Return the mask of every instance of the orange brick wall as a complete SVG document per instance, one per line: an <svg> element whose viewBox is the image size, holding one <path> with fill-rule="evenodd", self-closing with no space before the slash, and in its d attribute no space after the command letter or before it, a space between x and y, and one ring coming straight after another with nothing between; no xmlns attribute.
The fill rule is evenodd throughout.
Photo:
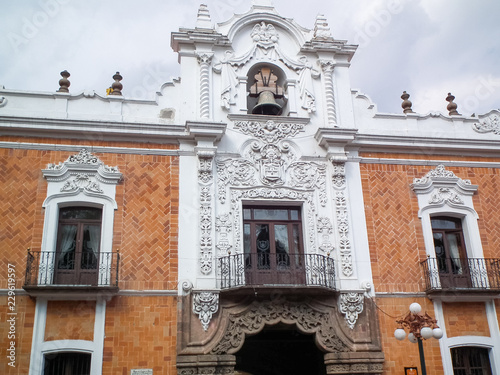
<svg viewBox="0 0 500 375"><path fill-rule="evenodd" d="M123 297L115 297L107 306L105 330L106 334L104 349L103 368L103 375L130 374L130 369L150 368L156 374L176 374L176 365L177 297Z"/></svg>
<svg viewBox="0 0 500 375"><path fill-rule="evenodd" d="M21 141L48 144L82 144L107 165L118 167L124 178L116 187L116 199L118 208L115 212L113 240L113 251L120 250L121 257L119 281L119 289L177 289L178 161L177 156L162 156L106 153L92 152L89 143L98 146L168 149L177 149L176 145L91 141L83 139L78 141L69 140L25 138ZM0 149L0 200L7 203L0 206L1 223L0 239L0 289L7 289L7 264L14 264L16 268L16 288L22 288L26 266L26 249L40 250L43 232L44 212L42 206L47 194L47 183L41 172L50 163L63 162L78 151L55 151ZM107 374L121 374L123 368L155 368L155 373L175 373L176 302L174 297L137 298L115 297L107 308L107 332L105 369ZM93 340L95 302L49 302L45 340L70 339ZM33 330L35 301L26 296L17 296L18 317L17 366L14 370L6 366L5 359L0 359L0 374L28 374ZM3 349L8 345L5 309L0 309L0 344ZM6 306L6 296L0 296L1 306ZM0 137L4 141L20 141L9 137ZM136 347L132 352L127 349Z"/></svg>
<svg viewBox="0 0 500 375"><path fill-rule="evenodd" d="M471 335L480 336L490 336L490 332L486 315L486 308L484 303L479 302L477 303L443 303L443 307L447 336L451 337Z"/></svg>
<svg viewBox="0 0 500 375"><path fill-rule="evenodd" d="M95 301L49 301L47 307L47 314L45 336L45 341L68 339L77 340L87 340L92 341L94 337L94 327L96 306Z"/></svg>
<svg viewBox="0 0 500 375"><path fill-rule="evenodd" d="M117 166L125 178L118 184L116 198L118 206L115 215L113 250L120 250L121 255L120 274L120 289L176 289L177 277L178 157L164 156L95 153L106 165ZM40 250L43 230L44 211L42 205L46 197L47 183L40 172L50 163L60 163L77 152L0 149L0 198L2 202L14 202L0 206L0 214L2 218L2 230L0 234L0 245L2 249L8 249L0 258L0 269L6 269L8 262L17 266L17 288L22 288L26 263L26 249ZM6 272L0 273L0 288L7 288Z"/></svg>
<svg viewBox="0 0 500 375"><path fill-rule="evenodd" d="M8 337L10 327L6 320L12 317L7 315L7 296L0 296L0 346L1 350L0 363L0 374L13 375L26 375L29 371L29 367L35 311L35 302L26 295L17 295L15 299L16 305L15 337L16 359L15 367L8 366L9 359L6 358L6 354L12 340Z"/></svg>
<svg viewBox="0 0 500 375"><path fill-rule="evenodd" d="M411 343L406 339L402 341L395 340L394 332L397 327L395 321L398 318L403 318L408 312L409 305L415 301L421 304L423 311L427 311L429 315L434 316L434 309L431 301L424 298L376 298L376 303L383 312L378 312L381 330L382 347L385 355L384 372L385 375L390 374L397 375L404 374L404 367L418 367L418 373L422 374L419 357L418 345ZM444 373L438 340L430 339L423 342L427 373L435 375L439 375Z"/></svg>
<svg viewBox="0 0 500 375"><path fill-rule="evenodd" d="M410 189L409 185L418 174L418 168L396 165L361 164L361 171L367 222L367 226L374 284L376 292L414 292L421 291L421 273L419 262L425 258L425 253L420 220L418 216L418 205L417 198Z"/></svg>
<svg viewBox="0 0 500 375"><path fill-rule="evenodd" d="M410 187L414 178L420 178L435 167L425 166L411 166L384 164L361 164L361 172L366 212L368 235L375 288L379 292L415 292L422 291L422 272L418 263L426 258L421 222L418 216L418 199ZM479 216L478 223L485 257L500 258L500 200L497 199L500 183L499 170L491 168L447 167L447 169L453 171L458 177L471 180L472 184L479 185L478 192L473 198L475 209ZM398 266L394 268L394 260L398 261Z"/></svg>

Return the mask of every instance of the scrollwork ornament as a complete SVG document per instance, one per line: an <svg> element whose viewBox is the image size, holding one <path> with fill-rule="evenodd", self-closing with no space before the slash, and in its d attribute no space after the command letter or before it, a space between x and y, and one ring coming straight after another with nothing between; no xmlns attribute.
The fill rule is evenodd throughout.
<svg viewBox="0 0 500 375"><path fill-rule="evenodd" d="M304 130L304 124L290 123L277 123L271 119L266 122L250 121L236 121L234 124L234 128L240 130L242 133L253 136L268 144L275 144L283 139L292 137Z"/></svg>
<svg viewBox="0 0 500 375"><path fill-rule="evenodd" d="M363 311L364 301L364 297L363 293L348 292L350 293L341 293L339 301L339 311L345 315L345 319L349 327L353 330L359 314Z"/></svg>
<svg viewBox="0 0 500 375"><path fill-rule="evenodd" d="M211 292L194 292L193 295L193 313L198 315L204 330L207 331L211 320L214 314L218 311L219 305L219 294Z"/></svg>
<svg viewBox="0 0 500 375"><path fill-rule="evenodd" d="M85 164L96 165L102 163L97 157L93 155L86 149L82 149L78 154L70 156L67 160L66 162L80 164Z"/></svg>
<svg viewBox="0 0 500 375"><path fill-rule="evenodd" d="M491 132L497 135L500 135L500 117L497 115L492 115L478 122L479 123L474 123L472 126L473 130L479 133L487 133Z"/></svg>
<svg viewBox="0 0 500 375"><path fill-rule="evenodd" d="M452 203L455 204L462 205L465 203L464 202L456 192L449 188L437 188L433 193L429 201L429 204L440 204L446 202Z"/></svg>
<svg viewBox="0 0 500 375"><path fill-rule="evenodd" d="M261 302L255 302L250 305L247 310L239 314L229 316L227 324L225 328L223 337L219 342L210 352L214 354L231 354L236 352L242 345L246 334L252 334L260 332L266 324L271 325L281 322L289 324L294 321L299 331L307 334L311 334L315 333L317 342L323 347L325 351L334 352L346 352L350 350L345 343L339 338L334 329L331 316L327 313L313 309L307 305L303 303L288 301L279 302L275 301L265 301Z"/></svg>
<svg viewBox="0 0 500 375"><path fill-rule="evenodd" d="M414 178L413 185L422 185L427 183L434 178L444 179L448 179L452 180L459 179L452 171L447 170L443 164L440 164L434 169L428 172L424 177L420 178ZM466 185L471 185L471 181L466 179L460 179Z"/></svg>

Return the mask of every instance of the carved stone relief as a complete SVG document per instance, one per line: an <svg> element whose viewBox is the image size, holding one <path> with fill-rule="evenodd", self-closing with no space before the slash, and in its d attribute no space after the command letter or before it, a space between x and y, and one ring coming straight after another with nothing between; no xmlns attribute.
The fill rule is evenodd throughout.
<svg viewBox="0 0 500 375"><path fill-rule="evenodd" d="M472 185L470 180L466 179L462 179L457 176L451 171L446 169L444 165L440 164L434 169L430 170L423 178L414 178L413 184L410 185L416 194L427 194L426 199L428 205L435 205L437 206L446 204L462 206L465 204L464 197L470 195L474 194L478 187L476 185Z"/></svg>
<svg viewBox="0 0 500 375"><path fill-rule="evenodd" d="M345 163L340 163L333 161L333 167L332 182L333 186L336 190L335 195L336 222L338 235L338 246L340 257L342 274L347 277L352 276L353 272L352 254L350 234L350 221L348 211L347 198L344 192L347 190L345 174Z"/></svg>
<svg viewBox="0 0 500 375"><path fill-rule="evenodd" d="M456 192L449 188L437 188L433 193L429 201L429 204L453 203L455 204L462 205L464 204L464 202Z"/></svg>
<svg viewBox="0 0 500 375"><path fill-rule="evenodd" d="M67 181L59 190L63 193L70 193L81 192L99 194L104 194L100 184L114 185L120 181L122 176L117 167L106 166L101 160L84 148L77 154L69 156L65 162L61 162L57 164L48 164L47 168L42 171L47 180L51 182Z"/></svg>
<svg viewBox="0 0 500 375"><path fill-rule="evenodd" d="M218 311L219 305L219 294L211 292L194 292L193 295L193 312L198 315L204 330L207 331L211 320L213 315Z"/></svg>
<svg viewBox="0 0 500 375"><path fill-rule="evenodd" d="M202 52L204 53L197 53L197 58L200 65L200 117L203 119L210 119L210 65L213 57L213 53Z"/></svg>
<svg viewBox="0 0 500 375"><path fill-rule="evenodd" d="M331 235L333 232L333 227L329 218L327 217L318 217L317 229L320 236L319 247L320 250L328 254L334 250L334 246L331 240Z"/></svg>
<svg viewBox="0 0 500 375"><path fill-rule="evenodd" d="M230 243L229 232L231 232L232 224L230 217L230 214L219 215L216 219L216 224L215 228L218 235L218 241L216 246L219 251L219 255L227 255L232 246Z"/></svg>
<svg viewBox="0 0 500 375"><path fill-rule="evenodd" d="M217 344L211 351L212 354L231 354L237 352L243 344L246 335L251 334L255 334L261 331L265 325L273 325L281 322L287 324L295 324L298 329L303 333L310 334L315 333L317 342L325 351L332 352L349 352L349 348L336 333L332 316L328 313L323 311L317 310L305 303L288 301L263 301L253 303L242 313L229 316L228 321L224 329L224 334Z"/></svg>
<svg viewBox="0 0 500 375"><path fill-rule="evenodd" d="M213 184L213 177L212 166L214 154L213 152L198 152L199 166L199 171L198 175L200 196L200 223L200 271L206 275L212 273L212 259L213 255L212 242L212 206Z"/></svg>
<svg viewBox="0 0 500 375"><path fill-rule="evenodd" d="M349 327L353 330L359 315L363 311L364 299L364 295L361 293L357 293L351 292L349 293L341 293L339 301L339 311L345 315L345 319Z"/></svg>
<svg viewBox="0 0 500 375"><path fill-rule="evenodd" d="M491 132L497 135L500 135L500 118L497 114L493 114L481 120L477 123L472 124L473 131L474 130L479 133L487 133Z"/></svg>
<svg viewBox="0 0 500 375"><path fill-rule="evenodd" d="M230 106L236 104L237 87L239 86L238 75L235 70L253 59L257 61L264 60L274 62L279 60L289 68L299 73L300 93L300 97L302 101L302 107L310 113L315 111L315 98L312 86L311 78L318 78L320 74L307 60L307 56L300 56L299 61L286 55L279 47L279 34L275 27L270 23L262 22L255 24L250 34L253 44L249 50L240 56L235 56L233 51L225 51L224 55L219 61L214 64L214 71L221 74L222 83L221 98L220 106L229 112Z"/></svg>

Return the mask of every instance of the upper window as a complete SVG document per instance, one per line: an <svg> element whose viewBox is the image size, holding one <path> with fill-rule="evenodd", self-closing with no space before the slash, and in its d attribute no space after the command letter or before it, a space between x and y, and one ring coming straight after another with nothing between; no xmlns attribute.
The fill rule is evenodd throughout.
<svg viewBox="0 0 500 375"><path fill-rule="evenodd" d="M476 347L459 347L451 349L452 360L454 375L491 375L491 368L488 353L488 349Z"/></svg>
<svg viewBox="0 0 500 375"><path fill-rule="evenodd" d="M243 206L244 243L245 263L248 281L258 284L271 284L296 283L298 278L303 277L303 262L302 233L300 207L255 207Z"/></svg>
<svg viewBox="0 0 500 375"><path fill-rule="evenodd" d="M461 219L449 217L432 217L431 220L436 258L436 265L439 271L442 288L457 287L468 287L470 283L469 269L462 228Z"/></svg>
<svg viewBox="0 0 500 375"><path fill-rule="evenodd" d="M101 226L102 210L97 208L87 207L69 207L60 209L58 231L58 240L56 253L55 272L55 284L86 285L97 285L98 271L99 254L101 235Z"/></svg>
<svg viewBox="0 0 500 375"><path fill-rule="evenodd" d="M91 354L87 353L65 352L60 353L46 354L45 357L44 370L43 375L90 375L91 359Z"/></svg>

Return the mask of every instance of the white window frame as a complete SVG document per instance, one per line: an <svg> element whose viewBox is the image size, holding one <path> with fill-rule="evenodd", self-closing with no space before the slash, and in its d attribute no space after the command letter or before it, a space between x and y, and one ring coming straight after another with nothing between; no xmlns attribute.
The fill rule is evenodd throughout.
<svg viewBox="0 0 500 375"><path fill-rule="evenodd" d="M57 165L51 164L42 172L48 183L47 196L43 204L45 212L39 269L44 271L38 274L38 285L52 285L54 273L54 258L57 242L57 234L60 208L82 206L100 208L102 211L101 235L98 286L109 286L112 282L110 264L106 259L105 253L112 252L114 213L118 206L115 200L117 182L121 181L122 175L116 167L109 167L83 148L80 153L69 157L65 162Z"/></svg>
<svg viewBox="0 0 500 375"><path fill-rule="evenodd" d="M436 258L431 221L431 218L437 216L445 216L461 219L466 251L468 258L483 258L483 251L478 224L478 214L474 209L472 197L478 189L478 185L472 185L470 181L459 178L452 172L445 169L444 165L440 165L426 174L423 178L415 179L411 186L418 198L419 208L418 215L421 221L426 253L429 258ZM488 285L488 280L485 270L471 276L473 284L482 285ZM429 269L431 286L436 289L441 288L438 269Z"/></svg>

